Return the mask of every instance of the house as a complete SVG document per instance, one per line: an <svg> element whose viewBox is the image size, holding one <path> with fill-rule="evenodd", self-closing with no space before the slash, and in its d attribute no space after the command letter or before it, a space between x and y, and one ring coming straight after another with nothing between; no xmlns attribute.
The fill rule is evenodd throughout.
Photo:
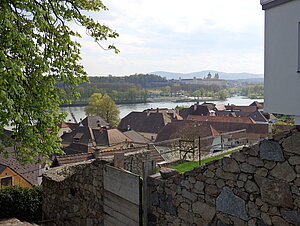
<svg viewBox="0 0 300 226"><path fill-rule="evenodd" d="M102 127L108 128L110 127L109 123L106 122L102 117L98 116L88 116L80 122L84 126L90 127L90 128L95 129L104 128Z"/></svg>
<svg viewBox="0 0 300 226"><path fill-rule="evenodd" d="M2 172L0 173L0 177L12 177L12 184L15 185L23 187L30 187L36 185L41 185L42 179L42 175L45 171L49 169L49 165L45 163L28 163L24 165L20 164L18 161L16 154L14 152L14 147L9 147L4 150L8 152L8 157L6 158L2 155L0 155L0 161ZM10 183L9 179L7 179L7 183Z"/></svg>
<svg viewBox="0 0 300 226"><path fill-rule="evenodd" d="M69 133L76 128L79 124L80 123L67 123L63 122L65 123L61 123L57 126L60 128L58 133L57 136L60 137L64 134L67 133Z"/></svg>
<svg viewBox="0 0 300 226"><path fill-rule="evenodd" d="M114 148L118 148L132 144L134 142L130 138L117 129L108 129L104 128L98 129L93 129L89 127L85 126L81 123L78 127L71 132L67 133L62 136L62 142L63 150L66 154L70 154L87 153L92 152L96 148L104 148L109 147Z"/></svg>
<svg viewBox="0 0 300 226"><path fill-rule="evenodd" d="M266 117L264 113L260 111L251 112L235 111L216 111L215 114L217 116L235 117L245 117L250 118L256 122L254 123L269 123L269 119L267 118Z"/></svg>
<svg viewBox="0 0 300 226"><path fill-rule="evenodd" d="M229 105L225 105L226 110L233 111L248 112L254 112L258 110L258 107L256 106L247 106L233 105L233 104L231 105L227 104Z"/></svg>
<svg viewBox="0 0 300 226"><path fill-rule="evenodd" d="M263 110L264 108L264 102L261 102L255 101L248 106L256 106L259 110Z"/></svg>
<svg viewBox="0 0 300 226"><path fill-rule="evenodd" d="M142 112L148 112L153 113L157 112L158 113L165 113L169 115L172 119L173 120L183 120L183 118L179 115L175 109L161 108L155 108L157 109L150 108L152 109L147 109Z"/></svg>
<svg viewBox="0 0 300 226"><path fill-rule="evenodd" d="M75 129L80 125L88 127L93 129L108 128L110 127L109 123L106 122L102 117L98 116L87 116L87 117L83 119L80 123L75 123L65 122L58 125L60 129L57 135L58 135L60 138L63 134L72 132Z"/></svg>
<svg viewBox="0 0 300 226"><path fill-rule="evenodd" d="M201 143L201 147L205 147L213 145L218 144L220 143L220 139L218 131L208 124L204 124L200 122L197 122L186 120L182 121L175 121L166 125L163 129L159 132L155 141L156 143L159 142L171 140L178 138L181 139L190 140L194 140L199 138L200 136L201 138L208 137L212 137L209 139L205 140ZM210 151L210 148L206 148L205 151Z"/></svg>
<svg viewBox="0 0 300 226"><path fill-rule="evenodd" d="M123 134L131 139L133 143L138 144L147 144L151 142L149 138L148 140L147 138L143 136L139 133L133 130L131 130L123 132Z"/></svg>
<svg viewBox="0 0 300 226"><path fill-rule="evenodd" d="M184 119L188 119L186 118L190 115L201 115L206 116L210 115L210 106L204 105L199 105L199 103L197 103L188 108L184 108L180 110L179 111L179 115Z"/></svg>
<svg viewBox="0 0 300 226"><path fill-rule="evenodd" d="M300 32L300 1L292 0L261 0L262 9L265 10L265 52L264 75L264 96L265 98L264 111L272 113L284 114L294 116L296 124L300 124L300 107L299 103L300 89Z"/></svg>
<svg viewBox="0 0 300 226"><path fill-rule="evenodd" d="M161 112L146 111L142 112L132 112L123 118L122 119L118 126L119 130L124 132L129 130L133 130L138 132L145 137L150 140L154 141L159 131L166 125L171 122L173 118L169 115L167 113Z"/></svg>
<svg viewBox="0 0 300 226"><path fill-rule="evenodd" d="M10 186L27 187L32 187L33 185L21 175L19 174L8 166L0 163L0 188L2 188L6 186Z"/></svg>
<svg viewBox="0 0 300 226"><path fill-rule="evenodd" d="M256 123L252 118L248 117L235 117L217 116L207 116L193 115L189 115L187 119L187 120L196 121L205 122L209 122L232 123L247 123L252 124Z"/></svg>

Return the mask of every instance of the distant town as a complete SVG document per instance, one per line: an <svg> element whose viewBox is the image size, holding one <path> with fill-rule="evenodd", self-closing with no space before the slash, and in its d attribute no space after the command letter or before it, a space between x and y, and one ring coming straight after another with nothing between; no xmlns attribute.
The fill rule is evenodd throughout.
<svg viewBox="0 0 300 226"><path fill-rule="evenodd" d="M193 101L197 100L202 101L224 100L228 97L233 96L245 96L249 98L263 98L263 92L264 88L262 79L230 80L223 80L218 73L213 74L208 72L203 78L195 77L187 79L179 77L178 79L167 79L159 75L151 74L137 74L121 77L114 76L90 77L90 83L81 83L76 89L80 95L79 99L74 99L72 102L72 106L87 105L88 98L94 93L106 93L118 104L143 103L150 102L165 101L165 100L182 102L185 101ZM66 93L61 95L66 98L67 94ZM62 87L62 84L58 84L58 87ZM65 92L69 92L67 88ZM65 104L64 106L69 106Z"/></svg>

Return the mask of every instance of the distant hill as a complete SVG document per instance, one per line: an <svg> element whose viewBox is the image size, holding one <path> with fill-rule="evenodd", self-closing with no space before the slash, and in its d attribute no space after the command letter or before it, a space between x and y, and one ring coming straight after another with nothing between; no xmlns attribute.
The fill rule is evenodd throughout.
<svg viewBox="0 0 300 226"><path fill-rule="evenodd" d="M204 71L189 73L179 73L171 72L159 71L149 73L159 75L168 79L179 79L180 76L183 79L190 79L194 77L201 78L202 78L208 74L210 72L214 77L215 73L218 73L220 77L220 79L230 80L249 79L263 79L264 75L262 74L241 73L227 73L218 71L210 70L206 70Z"/></svg>
<svg viewBox="0 0 300 226"><path fill-rule="evenodd" d="M264 83L264 79L262 78L253 78L249 79L239 79L236 81L243 82L253 84L257 83L258 84Z"/></svg>

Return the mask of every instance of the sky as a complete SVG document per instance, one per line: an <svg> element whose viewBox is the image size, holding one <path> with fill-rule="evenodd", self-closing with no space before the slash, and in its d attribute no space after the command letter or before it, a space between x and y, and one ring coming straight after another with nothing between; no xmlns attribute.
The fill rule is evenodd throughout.
<svg viewBox="0 0 300 226"><path fill-rule="evenodd" d="M82 34L82 39L78 40L82 46L81 54L82 58L82 63L89 75L128 75L138 73L148 73L156 71L164 71L184 73L195 72L205 70L215 70L230 73L236 73L243 72L263 74L264 40L264 13L258 0L189 0L183 1L171 0L103 0L104 5L108 7L108 11L88 13L91 17L103 24L107 25L120 34L119 38L100 43L104 46L114 43L120 51L119 55L112 51L104 51L91 38L86 35L83 28L78 27L74 28Z"/></svg>

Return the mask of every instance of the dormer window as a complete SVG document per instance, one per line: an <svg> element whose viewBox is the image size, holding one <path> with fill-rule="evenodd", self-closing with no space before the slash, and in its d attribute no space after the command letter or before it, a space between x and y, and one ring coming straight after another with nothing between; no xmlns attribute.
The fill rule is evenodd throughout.
<svg viewBox="0 0 300 226"><path fill-rule="evenodd" d="M83 133L77 133L74 137L73 136L74 142L79 142L83 135Z"/></svg>

